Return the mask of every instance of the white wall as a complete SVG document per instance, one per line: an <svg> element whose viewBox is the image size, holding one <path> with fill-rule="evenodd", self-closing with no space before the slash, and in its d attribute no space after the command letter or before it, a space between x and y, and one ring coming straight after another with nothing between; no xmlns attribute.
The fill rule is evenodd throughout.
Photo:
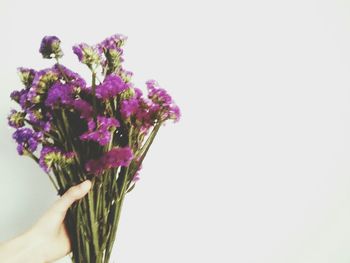
<svg viewBox="0 0 350 263"><path fill-rule="evenodd" d="M65 52L64 63L80 71L84 71L70 51L72 44L83 41L93 44L114 33L123 33L129 36L125 55L127 67L135 73L135 82L140 85L149 78L156 78L173 96L182 109L184 119L177 125L170 124L162 129L145 163L139 184L126 200L122 217L116 255L117 262L155 262L324 263L346 263L350 261L350 64L350 4L347 0L243 1L191 1L187 0L169 1L59 1L32 1L0 0L0 120L0 162L2 171L0 177L0 240L6 239L24 230L33 223L55 198L55 194L43 172L31 160L17 156L14 143L11 138L12 130L6 126L6 115L13 105L8 98L9 93L20 86L16 73L16 66L47 67L51 62L42 60L37 51L43 35L55 34L61 38Z"/></svg>

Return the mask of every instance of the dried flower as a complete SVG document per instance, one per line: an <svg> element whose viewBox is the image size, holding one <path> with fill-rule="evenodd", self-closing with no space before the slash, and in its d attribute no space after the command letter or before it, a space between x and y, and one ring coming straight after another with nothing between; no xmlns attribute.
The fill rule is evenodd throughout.
<svg viewBox="0 0 350 263"><path fill-rule="evenodd" d="M114 148L108 152L104 154L101 158L94 160L90 160L86 163L85 167L86 171L96 175L100 174L103 171L114 167L123 166L128 166L132 160L133 156L132 150L128 147L123 147L125 148Z"/></svg>
<svg viewBox="0 0 350 263"><path fill-rule="evenodd" d="M115 129L116 128L120 126L120 124L118 120L114 118L109 118L101 116L97 116L97 128L94 126L96 126L94 121L90 120L88 124L89 130L80 136L81 141L82 140L90 140L98 142L101 146L107 145L110 141L111 138L111 134Z"/></svg>
<svg viewBox="0 0 350 263"><path fill-rule="evenodd" d="M162 122L168 119L171 119L175 121L179 121L181 115L180 112L179 108L173 101L171 97L167 92L166 90L160 87L159 86L157 82L153 80L151 80L146 82L147 87L148 91L148 98L155 104L153 105L159 106L159 118Z"/></svg>
<svg viewBox="0 0 350 263"><path fill-rule="evenodd" d="M40 52L44 58L55 59L52 67L36 70L21 67L17 70L24 87L11 93L11 99L18 103L21 110L11 110L7 123L14 128L13 138L17 144L17 150L20 155L26 155L35 160L48 175L60 196L70 187L88 178L93 180L91 193L75 205L67 215L72 236L72 259L84 262L108 262L114 239L116 225L118 221L123 197L134 187L139 175L142 163L161 125L168 120L180 120L180 111L169 94L153 80L146 83L148 91L145 95L131 81L133 73L123 68L123 47L126 37L122 35L112 35L96 45L90 45L83 43L74 46L73 50L79 61L88 66L92 73L87 84L84 78L71 69L61 64L59 59L63 54L60 46L61 42L56 36L45 36L41 43ZM92 240L94 244L87 246L80 244L78 240ZM104 176L99 179L94 176ZM41 150L39 154L35 151Z"/></svg>
<svg viewBox="0 0 350 263"><path fill-rule="evenodd" d="M19 68L18 69L18 74L20 78L21 81L26 88L28 88L32 85L34 78L36 74L36 72L35 70L22 67L21 67Z"/></svg>
<svg viewBox="0 0 350 263"><path fill-rule="evenodd" d="M63 84L59 82L56 82L49 90L45 101L45 105L52 108L56 106L56 107L62 105L71 105L73 102L73 92L74 90L72 85L70 84Z"/></svg>
<svg viewBox="0 0 350 263"><path fill-rule="evenodd" d="M41 70L37 72L34 78L33 83L29 90L27 94L27 100L35 104L42 102L46 94L46 93L49 89L59 78L59 74L56 69L48 68L47 69Z"/></svg>
<svg viewBox="0 0 350 263"><path fill-rule="evenodd" d="M103 83L96 87L96 97L104 100L112 98L116 96L128 88L128 86L118 75L112 74L107 76L103 82Z"/></svg>
<svg viewBox="0 0 350 263"><path fill-rule="evenodd" d="M61 167L65 167L73 162L75 154L72 152L65 153L60 150L56 147L48 146L44 146L41 151L39 162L40 167L46 172L49 172L51 168L54 164L58 165Z"/></svg>
<svg viewBox="0 0 350 263"><path fill-rule="evenodd" d="M45 36L42 40L39 51L42 54L43 58L52 59L50 58L55 58L57 59L62 57L63 55L60 45L61 42L59 38L55 36Z"/></svg>
<svg viewBox="0 0 350 263"><path fill-rule="evenodd" d="M72 102L72 107L77 111L80 113L81 117L82 118L87 120L91 118L93 114L93 107L87 102L82 99L77 99Z"/></svg>
<svg viewBox="0 0 350 263"><path fill-rule="evenodd" d="M18 145L17 150L20 155L24 154L26 150L29 150L30 152L34 152L37 148L39 141L42 137L42 133L40 132L35 132L32 130L28 128L18 128L13 134L13 140L14 138Z"/></svg>
<svg viewBox="0 0 350 263"><path fill-rule="evenodd" d="M24 126L24 121L26 114L25 112L19 112L15 110L11 110L11 112L9 116L8 117L8 122L9 126L16 128L19 128Z"/></svg>
<svg viewBox="0 0 350 263"><path fill-rule="evenodd" d="M83 43L73 46L73 51L77 56L80 62L81 62L84 64L85 64L91 69L95 66L99 65L101 58L99 53L97 49L96 48L85 43Z"/></svg>

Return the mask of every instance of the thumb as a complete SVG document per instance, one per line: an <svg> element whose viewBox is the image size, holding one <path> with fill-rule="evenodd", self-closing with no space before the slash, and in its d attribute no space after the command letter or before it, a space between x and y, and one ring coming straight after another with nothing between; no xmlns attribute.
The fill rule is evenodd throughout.
<svg viewBox="0 0 350 263"><path fill-rule="evenodd" d="M90 180L87 180L79 184L68 189L61 198L56 201L52 207L52 209L59 213L60 213L64 216L71 205L76 201L80 199L86 195L91 188L91 184L92 185Z"/></svg>

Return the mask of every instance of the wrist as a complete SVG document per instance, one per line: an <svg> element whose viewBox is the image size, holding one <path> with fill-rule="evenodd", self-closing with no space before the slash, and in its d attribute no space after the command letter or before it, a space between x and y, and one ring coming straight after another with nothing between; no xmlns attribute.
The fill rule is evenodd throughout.
<svg viewBox="0 0 350 263"><path fill-rule="evenodd" d="M25 261L22 262L44 263L46 262L44 257L43 250L43 246L44 242L39 238L35 231L30 230L18 237L20 240L20 245L22 248L22 257Z"/></svg>
<svg viewBox="0 0 350 263"><path fill-rule="evenodd" d="M39 241L31 231L28 231L19 236L16 237L6 242L0 244L0 256L1 262L8 263L18 263L22 262L35 263L45 263L44 258L42 255Z"/></svg>

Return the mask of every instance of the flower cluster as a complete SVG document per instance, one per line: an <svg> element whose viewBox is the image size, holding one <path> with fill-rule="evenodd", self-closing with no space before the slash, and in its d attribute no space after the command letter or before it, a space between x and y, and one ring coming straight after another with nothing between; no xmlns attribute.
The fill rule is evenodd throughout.
<svg viewBox="0 0 350 263"><path fill-rule="evenodd" d="M111 74L107 76L106 77L102 83L96 87L96 97L103 100L109 99L115 97L123 91L127 89L128 85L124 82L120 76L113 74Z"/></svg>
<svg viewBox="0 0 350 263"><path fill-rule="evenodd" d="M60 150L56 147L55 147L46 146L42 148L40 156L39 163L40 166L44 171L49 172L51 168L54 164L64 167L73 162L74 154L74 152L69 152L65 153Z"/></svg>
<svg viewBox="0 0 350 263"><path fill-rule="evenodd" d="M97 175L101 174L101 172L107 169L108 169L120 166L128 166L133 158L133 154L130 148L128 147L124 147L126 148L115 148L106 153L101 157L100 158L95 160L91 160L87 162L85 167L87 171L93 173Z"/></svg>
<svg viewBox="0 0 350 263"><path fill-rule="evenodd" d="M96 48L85 43L81 43L81 44L76 45L73 47L73 51L77 56L80 62L87 65L89 68L93 68L93 66L97 66L101 60L100 55L97 49Z"/></svg>
<svg viewBox="0 0 350 263"><path fill-rule="evenodd" d="M90 140L95 141L101 145L102 146L106 145L110 142L111 134L116 128L120 126L120 124L118 120L114 118L109 118L101 116L97 116L97 128L95 122L92 118L88 123L88 126L89 130L80 136L81 141L82 140Z"/></svg>
<svg viewBox="0 0 350 263"><path fill-rule="evenodd" d="M169 120L178 121L180 117L180 111L170 95L153 80L146 82L147 93L145 94L131 82L133 73L124 68L123 47L127 37L120 35L113 35L94 45L83 43L73 46L73 52L81 63L88 67L91 73L88 82L76 72L60 63L63 56L60 39L55 36L47 36L43 38L39 50L44 59L53 59L53 66L44 69L18 68L18 74L24 88L12 92L10 98L20 106L19 110L12 109L7 119L9 126L14 128L13 138L17 144L18 153L32 158L46 173L60 196L69 188L87 179L92 180L92 187L88 195L72 206L67 216L67 229L72 236L72 254L73 262L85 262L108 263L110 257L124 196L133 189L140 177L140 171L145 157L161 126ZM91 244L84 240L92 240Z"/></svg>
<svg viewBox="0 0 350 263"><path fill-rule="evenodd" d="M39 50L43 57L49 59L55 58L56 62L52 67L39 70L22 67L18 69L19 77L25 88L11 93L11 98L21 106L21 111L12 110L8 118L8 124L16 129L13 137L18 144L19 155L29 152L33 155L41 142L42 147L39 159L39 165L48 172L53 162L63 165L74 160L69 153L74 153L81 158L83 169L91 174L100 173L112 167L129 165L135 153L141 152L144 138L157 123L162 123L170 119L177 121L180 117L180 110L174 103L169 94L154 81L147 81L148 96L144 96L141 90L135 87L131 82L132 72L125 70L122 65L123 59L123 46L127 38L122 35L114 35L93 46L83 43L74 46L73 51L80 62L88 66L93 75L92 82L88 84L79 74L63 65L58 61L63 55L60 45L61 41L55 36L47 36L43 38ZM101 69L101 76L98 75L97 69ZM32 127L27 128L26 124Z"/></svg>
<svg viewBox="0 0 350 263"><path fill-rule="evenodd" d="M37 149L38 145L39 142L42 137L42 133L40 132L35 132L32 130L28 128L18 128L13 134L13 138L17 143L18 144L17 149L18 153L21 155L25 154L27 151L33 152Z"/></svg>
<svg viewBox="0 0 350 263"><path fill-rule="evenodd" d="M63 53L61 49L60 44L61 43L60 39L55 36L45 36L42 40L41 45L39 51L42 54L43 58L48 58L48 59L52 58L56 58L57 59L62 57L63 55Z"/></svg>
<svg viewBox="0 0 350 263"><path fill-rule="evenodd" d="M8 117L8 122L9 126L16 128L19 128L24 126L25 124L24 122L26 114L25 112L19 112L15 110L11 110L11 111Z"/></svg>

